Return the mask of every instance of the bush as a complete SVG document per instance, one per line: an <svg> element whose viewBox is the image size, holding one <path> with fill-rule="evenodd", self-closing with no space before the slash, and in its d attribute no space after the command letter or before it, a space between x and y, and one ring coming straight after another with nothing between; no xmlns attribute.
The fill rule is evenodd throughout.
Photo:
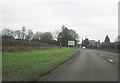
<svg viewBox="0 0 120 83"><path fill-rule="evenodd" d="M2 41L2 51L7 51L11 52L20 51L25 51L35 49L46 49L54 47L58 47L54 44L42 43L38 41L31 41L21 40L17 40L13 39L3 38Z"/></svg>

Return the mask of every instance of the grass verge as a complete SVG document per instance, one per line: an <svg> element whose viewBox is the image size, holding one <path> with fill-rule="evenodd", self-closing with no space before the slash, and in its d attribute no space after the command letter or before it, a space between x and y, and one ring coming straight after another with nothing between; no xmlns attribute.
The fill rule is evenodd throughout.
<svg viewBox="0 0 120 83"><path fill-rule="evenodd" d="M35 50L23 52L3 52L2 57L2 66L3 64L2 71L3 71L2 74L3 78L2 76L3 81L26 81L35 80L39 78L40 76L45 74L56 67L58 65L71 57L76 53L77 53L77 51L70 48L51 48L53 49L41 50Z"/></svg>

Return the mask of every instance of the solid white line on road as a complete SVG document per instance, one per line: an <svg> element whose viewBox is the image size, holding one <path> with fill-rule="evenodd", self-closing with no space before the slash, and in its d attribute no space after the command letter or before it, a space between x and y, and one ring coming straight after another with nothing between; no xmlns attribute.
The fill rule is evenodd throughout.
<svg viewBox="0 0 120 83"><path fill-rule="evenodd" d="M111 62L115 62L111 59L107 59Z"/></svg>

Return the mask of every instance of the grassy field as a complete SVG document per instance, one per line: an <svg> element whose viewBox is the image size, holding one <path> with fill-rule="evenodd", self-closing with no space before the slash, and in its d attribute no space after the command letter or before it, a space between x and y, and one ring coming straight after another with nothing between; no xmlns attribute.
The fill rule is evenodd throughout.
<svg viewBox="0 0 120 83"><path fill-rule="evenodd" d="M15 81L19 81L34 80L38 79L40 76L46 73L57 66L57 65L66 60L75 54L77 51L70 48L51 48L53 49L41 50L35 50L23 52L3 52L2 56L3 68L2 66L3 70L3 81L11 81L9 80Z"/></svg>

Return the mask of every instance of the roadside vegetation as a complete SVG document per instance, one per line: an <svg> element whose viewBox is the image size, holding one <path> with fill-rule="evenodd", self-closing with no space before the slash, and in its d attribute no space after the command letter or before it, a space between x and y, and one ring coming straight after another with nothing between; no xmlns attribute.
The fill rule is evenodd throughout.
<svg viewBox="0 0 120 83"><path fill-rule="evenodd" d="M110 39L108 35L105 37L105 38L104 42L100 43L100 41L97 42L93 40L91 41L93 42L89 42L92 40L89 40L87 37L86 39L82 41L82 45L80 46L85 47L89 49L92 49L101 50L113 52L119 52L120 53L119 47L120 49L120 44L119 40L118 40L114 42L110 42Z"/></svg>
<svg viewBox="0 0 120 83"><path fill-rule="evenodd" d="M0 36L2 36L2 51L7 51L11 52L24 51L36 49L46 49L54 47L57 47L61 45L61 46L66 47L68 46L68 41L75 41L75 46L78 46L79 39L79 35L77 34L75 30L71 29L69 29L63 25L61 28L61 30L53 32L44 32L38 31L34 32L31 30L26 30L25 26L23 26L21 30L11 30L6 28L2 30L2 34Z"/></svg>
<svg viewBox="0 0 120 83"><path fill-rule="evenodd" d="M48 49L56 47L60 47L58 45L54 44L45 43L38 41L31 41L21 40L17 40L10 38L5 38L5 36L2 40L2 51L7 52L15 52L24 51L35 50L39 50L37 49L41 50Z"/></svg>
<svg viewBox="0 0 120 83"><path fill-rule="evenodd" d="M87 49L92 49L105 51L111 52L120 53L120 50L116 49L118 48L114 49L104 48L89 48Z"/></svg>
<svg viewBox="0 0 120 83"><path fill-rule="evenodd" d="M1 33L0 37L2 37L2 75L3 81L26 81L35 80L39 79L39 77L46 74L56 67L60 64L71 58L77 51L71 48L67 48L68 46L68 41L75 41L75 46L77 46L78 45L79 37L75 30L69 29L63 25L60 31L55 31L54 33L48 32L44 32L38 31L34 32L31 30L25 30L27 29L23 26L21 30L13 30L7 29L7 28L2 30L2 35Z"/></svg>
<svg viewBox="0 0 120 83"><path fill-rule="evenodd" d="M53 69L60 64L74 55L77 51L72 49L73 48L62 47L64 48L55 48L43 50L35 50L29 51L13 52L3 52L3 56L2 57L3 61L2 65L3 63L3 81L22 81L29 80L27 81L39 79L39 77L47 73L51 70Z"/></svg>

